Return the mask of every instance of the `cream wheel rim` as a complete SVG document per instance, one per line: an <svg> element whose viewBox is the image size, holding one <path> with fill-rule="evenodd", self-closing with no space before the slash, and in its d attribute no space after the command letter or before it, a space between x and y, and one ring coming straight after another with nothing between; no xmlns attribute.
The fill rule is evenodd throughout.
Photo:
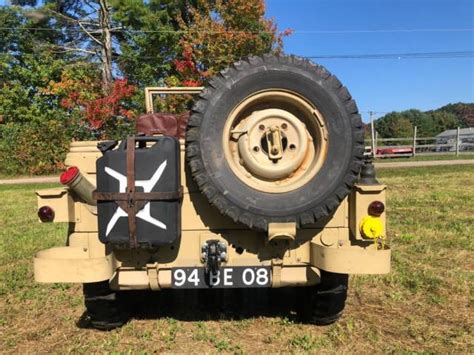
<svg viewBox="0 0 474 355"><path fill-rule="evenodd" d="M272 193L282 193L294 190L304 185L315 176L323 164L327 152L328 138L325 122L322 116L316 108L297 94L289 91L272 89L253 94L245 99L235 107L227 119L224 127L223 144L225 157L233 173L242 181L249 186L260 191Z"/></svg>

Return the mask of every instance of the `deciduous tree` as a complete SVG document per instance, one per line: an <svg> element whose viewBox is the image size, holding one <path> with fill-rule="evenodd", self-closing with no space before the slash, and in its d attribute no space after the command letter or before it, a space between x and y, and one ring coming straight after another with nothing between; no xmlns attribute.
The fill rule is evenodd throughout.
<svg viewBox="0 0 474 355"><path fill-rule="evenodd" d="M283 38L291 33L289 29L279 33L273 20L264 18L265 8L264 0L240 0L228 1L218 0L212 3L200 0L193 6L189 5L185 16L181 15L178 19L179 27L182 32L182 36L179 43L181 52L180 57L174 61L178 75L178 79L184 85L195 86L200 84L208 78L237 60L248 55L259 55L272 52L277 53L282 52Z"/></svg>
<svg viewBox="0 0 474 355"><path fill-rule="evenodd" d="M14 150L11 140L3 139L0 149L2 157L12 157L8 162L2 161L0 165L9 165L8 171L50 172L59 166L69 139L89 139L121 136L132 129L133 119L143 106L142 87L147 86L190 86L201 85L212 75L243 56L282 51L282 38L290 32L279 33L273 20L264 18L264 0L205 1L189 0L11 0L17 6L0 7L0 22L10 31L0 30L0 115L4 125L0 127L0 137L16 137L34 135L34 140L22 139L23 151ZM189 98L171 98L158 104L160 110L189 109ZM29 163L25 170L15 162L15 155L32 157L19 161ZM52 151L43 148L53 140L52 135L61 149ZM51 159L40 152L54 155Z"/></svg>

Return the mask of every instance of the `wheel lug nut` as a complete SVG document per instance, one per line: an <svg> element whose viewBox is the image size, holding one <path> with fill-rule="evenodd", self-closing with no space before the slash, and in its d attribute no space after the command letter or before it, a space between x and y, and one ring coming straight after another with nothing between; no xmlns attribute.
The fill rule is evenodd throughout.
<svg viewBox="0 0 474 355"><path fill-rule="evenodd" d="M283 123L281 126L282 129L286 130L288 127L286 123Z"/></svg>
<svg viewBox="0 0 474 355"><path fill-rule="evenodd" d="M257 152L261 149L257 146L254 146L253 149L256 153Z"/></svg>
<svg viewBox="0 0 474 355"><path fill-rule="evenodd" d="M259 124L259 128L262 132L265 128L265 127L262 123L260 126Z"/></svg>

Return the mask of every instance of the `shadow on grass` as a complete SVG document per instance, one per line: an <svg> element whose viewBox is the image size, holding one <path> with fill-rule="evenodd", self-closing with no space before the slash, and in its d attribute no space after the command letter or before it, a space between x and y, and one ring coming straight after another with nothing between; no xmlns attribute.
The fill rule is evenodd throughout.
<svg viewBox="0 0 474 355"><path fill-rule="evenodd" d="M131 318L152 319L165 317L185 321L190 321L251 318L261 316L290 316L296 308L297 290L290 288L272 289L253 289L224 289L202 290L164 290L159 292L143 291L123 292L120 296Z"/></svg>
<svg viewBox="0 0 474 355"><path fill-rule="evenodd" d="M124 323L133 319L158 319L165 318L186 321L238 320L249 319L263 316L268 317L282 317L285 321L294 322L300 322L296 315L297 302L304 302L298 295L298 290L294 288L268 289L249 289L224 289L202 290L163 290L158 292L146 291L125 291L118 294L117 301L123 317ZM94 328L88 318L86 311L77 322L79 328ZM104 330L111 330L118 326L114 326Z"/></svg>

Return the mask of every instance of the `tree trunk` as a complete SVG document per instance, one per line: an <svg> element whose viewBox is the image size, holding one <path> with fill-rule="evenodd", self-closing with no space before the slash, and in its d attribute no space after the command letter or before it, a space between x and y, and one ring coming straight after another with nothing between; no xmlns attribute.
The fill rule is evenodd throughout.
<svg viewBox="0 0 474 355"><path fill-rule="evenodd" d="M99 19L102 32L102 46L101 50L102 72L102 78L103 88L104 94L108 94L112 86L113 77L112 74L112 43L110 29L110 13L108 4L106 0L99 0L100 9L99 12Z"/></svg>

